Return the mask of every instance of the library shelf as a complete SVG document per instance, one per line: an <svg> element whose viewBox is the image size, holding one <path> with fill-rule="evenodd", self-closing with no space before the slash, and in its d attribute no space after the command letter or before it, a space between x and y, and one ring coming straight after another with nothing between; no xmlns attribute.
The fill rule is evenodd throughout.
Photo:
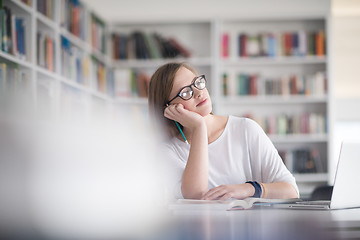
<svg viewBox="0 0 360 240"><path fill-rule="evenodd" d="M50 28L56 30L58 30L59 27L57 23L53 20L47 17L41 13L40 12L36 12L35 17L36 15L36 19L44 24Z"/></svg>
<svg viewBox="0 0 360 240"><path fill-rule="evenodd" d="M327 103L328 98L325 94L325 96L307 95L283 95L285 96L277 95L260 95L258 96L227 96L223 97L221 101L225 104L227 105L232 104L250 104L254 105L259 104L266 104L264 105L273 104L306 104L323 103Z"/></svg>
<svg viewBox="0 0 360 240"><path fill-rule="evenodd" d="M18 64L20 66L28 68L32 68L33 66L29 61L25 60L22 59L11 54L0 51L0 57L8 61Z"/></svg>
<svg viewBox="0 0 360 240"><path fill-rule="evenodd" d="M32 13L36 10L33 7L29 6L28 5L24 3L19 0L12 0L14 1L10 1L15 4L16 4L16 6L20 8L26 12L30 14L34 14Z"/></svg>
<svg viewBox="0 0 360 240"><path fill-rule="evenodd" d="M301 57L297 56L279 56L277 57L242 57L226 59L221 59L221 64L225 65L226 66L243 66L264 65L280 65L313 64L324 64L328 61L326 56L305 56Z"/></svg>
<svg viewBox="0 0 360 240"><path fill-rule="evenodd" d="M269 138L275 143L313 143L322 142L326 143L328 140L328 134L288 134L278 135L268 134Z"/></svg>
<svg viewBox="0 0 360 240"><path fill-rule="evenodd" d="M115 97L114 103L115 102L117 104L134 104L138 105L147 106L148 102L148 100L147 98L133 97Z"/></svg>
<svg viewBox="0 0 360 240"><path fill-rule="evenodd" d="M213 63L211 58L170 58L168 59L155 59L141 60L137 59L125 60L114 60L112 66L115 68L156 68L164 64L172 61L177 62L185 62L191 64L195 66L209 66Z"/></svg>
<svg viewBox="0 0 360 240"><path fill-rule="evenodd" d="M36 66L35 68L36 72L37 72L50 79L59 80L59 75L53 72L48 70L45 68L40 66Z"/></svg>
<svg viewBox="0 0 360 240"><path fill-rule="evenodd" d="M90 44L78 37L69 32L68 30L63 27L60 27L60 31L61 35L68 39L69 41L77 47L86 52L90 52L92 48L91 48Z"/></svg>

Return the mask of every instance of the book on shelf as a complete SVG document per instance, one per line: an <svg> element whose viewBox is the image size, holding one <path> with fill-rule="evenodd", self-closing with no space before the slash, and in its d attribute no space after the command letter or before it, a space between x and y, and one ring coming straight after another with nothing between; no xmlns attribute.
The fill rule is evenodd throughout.
<svg viewBox="0 0 360 240"><path fill-rule="evenodd" d="M246 57L248 56L247 45L248 45L247 42L247 35L245 34L239 34L238 38L238 42L239 46L238 45L239 52L239 56L242 57Z"/></svg>
<svg viewBox="0 0 360 240"><path fill-rule="evenodd" d="M0 8L0 26L1 24L0 33L0 49L4 52L11 54L18 57L22 59L26 58L25 30L24 19L18 17L12 12L10 8L5 6Z"/></svg>
<svg viewBox="0 0 360 240"><path fill-rule="evenodd" d="M54 0L37 0L37 11L41 13L50 19L54 20Z"/></svg>
<svg viewBox="0 0 360 240"><path fill-rule="evenodd" d="M8 46L11 44L11 37L12 35L10 30L8 27L9 18L11 15L11 9L8 9L10 8L0 6L0 34L1 50L5 52L9 52L9 48L12 46Z"/></svg>
<svg viewBox="0 0 360 240"><path fill-rule="evenodd" d="M87 11L79 0L61 0L61 16L60 23L61 21L61 26L68 30L69 32L83 40L85 40L87 35L86 19L87 15Z"/></svg>
<svg viewBox="0 0 360 240"><path fill-rule="evenodd" d="M106 51L105 34L105 23L98 17L95 14L91 14L91 41L92 47L98 50L103 53L107 52Z"/></svg>
<svg viewBox="0 0 360 240"><path fill-rule="evenodd" d="M197 210L206 209L230 211L235 210L247 210L257 206L270 206L274 204L289 203L300 201L301 199L298 198L282 199L256 198L251 197L239 200L237 199L232 199L223 201L217 200L206 200L184 199L179 199L174 203L169 205L169 208L173 210Z"/></svg>
<svg viewBox="0 0 360 240"><path fill-rule="evenodd" d="M307 56L318 56L320 57L325 56L326 52L325 45L325 33L323 29L316 31L308 31L302 30L290 32L289 31L283 32L266 32L262 31L258 33L254 33L250 34L245 32L238 33L237 38L237 53L239 57L266 57L289 56L296 56L300 57ZM221 48L224 49L224 43L229 49L229 45L225 43L232 40L225 40L223 36L230 36L223 32L222 37ZM225 53L222 49L222 58L226 58L230 55ZM227 51L235 51L235 49L230 49Z"/></svg>
<svg viewBox="0 0 360 240"><path fill-rule="evenodd" d="M174 37L165 38L158 33L153 33L151 34L140 31L135 31L128 35L121 33L114 33L112 36L112 45L113 51L112 55L115 60L139 59L143 59L174 58L180 56L186 57L186 58L191 56L191 52Z"/></svg>
<svg viewBox="0 0 360 240"><path fill-rule="evenodd" d="M305 173L321 173L325 172L324 165L321 158L319 150L315 148L300 148L302 149L283 150L279 150L279 154L287 167L291 172L304 174Z"/></svg>
<svg viewBox="0 0 360 240"><path fill-rule="evenodd" d="M224 59L225 58L229 57L229 33L223 33L221 39L222 39L221 46L221 55Z"/></svg>
<svg viewBox="0 0 360 240"><path fill-rule="evenodd" d="M61 36L61 64L62 68L61 72L62 76L85 86L88 86L90 81L90 57L84 52L75 46L71 44L71 42L65 37Z"/></svg>
<svg viewBox="0 0 360 240"><path fill-rule="evenodd" d="M228 91L228 75L227 73L223 73L222 78L222 84L223 94L224 96L228 96L229 92Z"/></svg>
<svg viewBox="0 0 360 240"><path fill-rule="evenodd" d="M186 58L189 58L191 56L191 52L181 44L180 44L178 40L172 37L170 37L169 40L169 44L178 51L180 55Z"/></svg>
<svg viewBox="0 0 360 240"><path fill-rule="evenodd" d="M91 68L93 72L92 73L92 82L93 80L92 86L94 86L94 89L101 93L108 94L109 90L108 88L109 84L107 81L108 81L107 72L105 64L97 59L93 56L92 59L92 66Z"/></svg>
<svg viewBox="0 0 360 240"><path fill-rule="evenodd" d="M150 81L151 74L149 72L141 70L125 69L114 69L114 97L140 97L144 98L148 97L148 92Z"/></svg>
<svg viewBox="0 0 360 240"><path fill-rule="evenodd" d="M55 70L55 42L53 38L47 34L42 32L38 32L37 35L37 64L42 67L54 72Z"/></svg>

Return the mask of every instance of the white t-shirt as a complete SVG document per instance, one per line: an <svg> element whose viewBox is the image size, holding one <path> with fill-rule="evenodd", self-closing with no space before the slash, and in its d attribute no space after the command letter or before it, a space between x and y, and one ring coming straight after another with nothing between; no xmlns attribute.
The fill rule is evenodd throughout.
<svg viewBox="0 0 360 240"><path fill-rule="evenodd" d="M284 164L276 149L268 137L257 123L251 119L229 116L228 121L223 132L220 137L208 145L209 159L209 178L208 185L209 189L220 185L245 183L247 181L256 181L264 183L281 182L287 182L293 185L298 193L298 189L295 179ZM169 142L165 143L165 147L162 153L165 161L170 167L168 170L172 180L171 187L174 194L175 198L183 198L181 191L181 185L182 175L186 165L189 154L190 145L185 143L174 137Z"/></svg>

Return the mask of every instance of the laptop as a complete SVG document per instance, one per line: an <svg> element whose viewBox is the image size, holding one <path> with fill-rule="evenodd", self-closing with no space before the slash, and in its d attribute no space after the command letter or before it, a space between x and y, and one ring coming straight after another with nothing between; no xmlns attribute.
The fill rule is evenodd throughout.
<svg viewBox="0 0 360 240"><path fill-rule="evenodd" d="M348 141L341 142L342 143L337 167L332 195L330 201L304 201L286 204L277 204L272 207L277 208L298 209L313 210L317 209L322 210L336 209L355 208L360 207L360 193L359 189L360 177L360 142Z"/></svg>

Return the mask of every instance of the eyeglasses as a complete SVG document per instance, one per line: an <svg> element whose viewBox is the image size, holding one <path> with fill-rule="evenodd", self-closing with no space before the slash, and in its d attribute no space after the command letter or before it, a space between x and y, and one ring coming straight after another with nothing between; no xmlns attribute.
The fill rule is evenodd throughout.
<svg viewBox="0 0 360 240"><path fill-rule="evenodd" d="M206 82L205 75L201 75L199 76L194 78L192 84L189 85L182 88L174 98L167 102L167 106L171 102L178 97L182 98L184 100L188 100L192 98L194 92L192 86L200 90L203 90L206 86Z"/></svg>

